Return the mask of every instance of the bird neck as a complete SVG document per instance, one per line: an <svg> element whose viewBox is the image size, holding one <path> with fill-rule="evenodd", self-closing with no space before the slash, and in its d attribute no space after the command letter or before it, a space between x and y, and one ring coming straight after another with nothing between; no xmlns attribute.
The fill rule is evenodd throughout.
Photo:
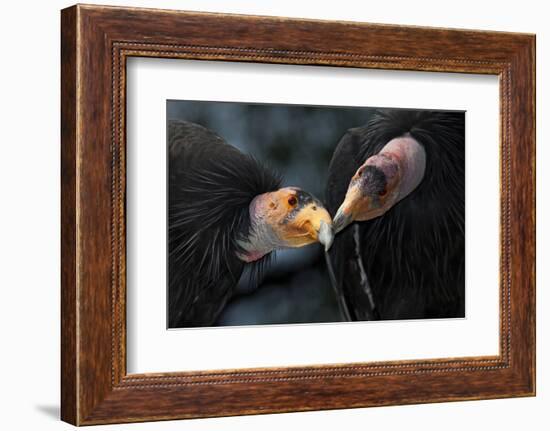
<svg viewBox="0 0 550 431"><path fill-rule="evenodd" d="M238 257L245 262L250 263L258 260L270 253L275 249L281 247L280 241L279 239L273 230L265 221L260 219L261 220L252 220L252 222L249 236L245 239L238 242L243 252L239 253Z"/></svg>
<svg viewBox="0 0 550 431"><path fill-rule="evenodd" d="M250 223L250 227L248 237L244 238L239 241L239 245L243 252L239 253L238 257L247 263L257 261L277 248L284 246L276 233L266 219L264 208L262 204L265 195L259 195L254 198L249 207Z"/></svg>

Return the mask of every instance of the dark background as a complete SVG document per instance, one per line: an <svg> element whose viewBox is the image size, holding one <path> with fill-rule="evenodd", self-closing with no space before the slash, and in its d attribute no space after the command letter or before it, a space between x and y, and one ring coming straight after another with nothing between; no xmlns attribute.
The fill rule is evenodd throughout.
<svg viewBox="0 0 550 431"><path fill-rule="evenodd" d="M326 107L291 105L257 104L223 102L182 101L169 100L167 104L167 119L179 119L194 122L209 128L244 153L251 154L283 175L283 186L297 186L310 192L323 201L329 163L333 152L340 139L349 128L363 125L374 112L373 108ZM330 285L321 246L317 243L302 248L277 251L262 281L257 285L251 285L245 270L239 284L236 295L226 308L217 322L218 326L237 325L332 322L341 320L336 299Z"/></svg>

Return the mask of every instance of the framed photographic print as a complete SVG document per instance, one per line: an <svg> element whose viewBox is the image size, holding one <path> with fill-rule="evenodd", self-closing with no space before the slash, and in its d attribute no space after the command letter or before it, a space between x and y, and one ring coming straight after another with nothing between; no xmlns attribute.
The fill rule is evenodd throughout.
<svg viewBox="0 0 550 431"><path fill-rule="evenodd" d="M62 10L62 420L79 425L525 396L535 395L535 40L534 35L79 5Z"/></svg>

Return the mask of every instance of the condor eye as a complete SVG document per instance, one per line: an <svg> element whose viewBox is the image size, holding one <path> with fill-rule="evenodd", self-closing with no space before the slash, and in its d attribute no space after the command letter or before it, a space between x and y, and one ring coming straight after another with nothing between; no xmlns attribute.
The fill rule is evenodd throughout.
<svg viewBox="0 0 550 431"><path fill-rule="evenodd" d="M297 198L294 196L290 196L288 199L288 204L291 206L295 206L297 203Z"/></svg>
<svg viewBox="0 0 550 431"><path fill-rule="evenodd" d="M380 191L378 192L379 196L385 196L387 194L387 190L385 187Z"/></svg>

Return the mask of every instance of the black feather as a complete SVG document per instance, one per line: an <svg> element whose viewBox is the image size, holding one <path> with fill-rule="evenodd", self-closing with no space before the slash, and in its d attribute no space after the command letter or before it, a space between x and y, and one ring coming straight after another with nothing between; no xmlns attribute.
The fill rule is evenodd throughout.
<svg viewBox="0 0 550 431"><path fill-rule="evenodd" d="M362 258L373 292L376 306L382 319L449 317L464 316L464 216L465 182L464 114L460 112L425 111L389 109L378 111L365 126L349 130L339 143L331 162L327 187L327 202L330 213L334 214L343 200L351 177L367 158L379 152L389 140L409 133L425 148L427 159L424 179L414 191L382 216L370 221L359 223ZM337 236L331 252L347 299L356 320L365 320L366 299L356 280L357 265L352 260L353 232L349 227Z"/></svg>
<svg viewBox="0 0 550 431"><path fill-rule="evenodd" d="M254 197L260 194L276 190L280 187L281 179L251 156L242 153L211 131L199 125L183 121L170 121L168 127L169 157L169 190L168 227L169 258L168 303L169 327L196 326L212 325L227 301L231 296L245 265L237 256L242 250L238 241L249 237L251 226L249 206ZM253 274L257 276L269 258L269 254L254 264Z"/></svg>

